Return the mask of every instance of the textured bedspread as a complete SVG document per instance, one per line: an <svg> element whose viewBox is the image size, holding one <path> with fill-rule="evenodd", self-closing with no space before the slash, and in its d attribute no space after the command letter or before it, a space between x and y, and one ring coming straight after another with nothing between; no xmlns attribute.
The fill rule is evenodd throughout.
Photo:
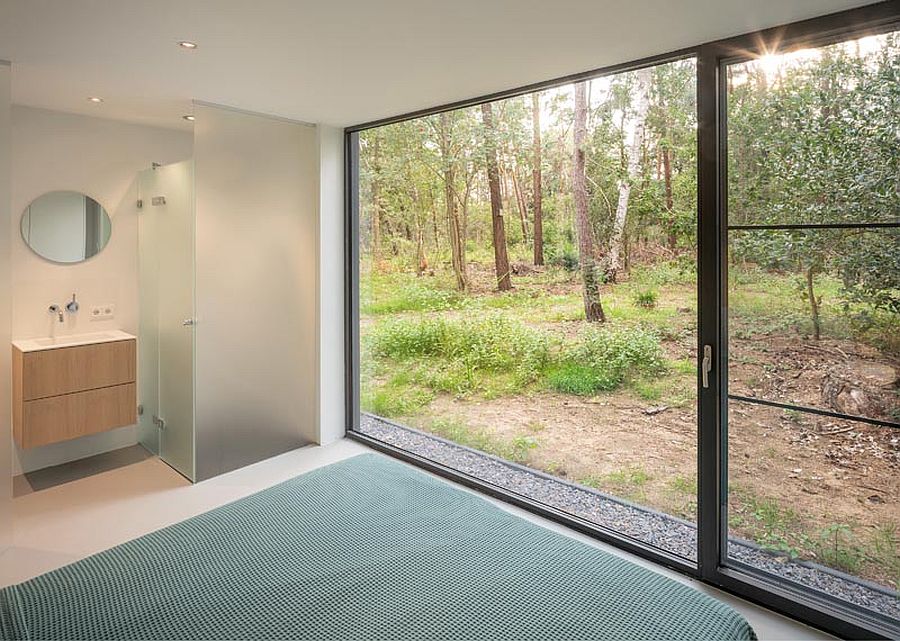
<svg viewBox="0 0 900 641"><path fill-rule="evenodd" d="M755 639L749 624L731 608L688 587L609 554L511 515L482 499L380 455L366 454L320 469L0 592L0 638L5 639L327 639L402 641L415 639L540 641L614 639Z"/></svg>

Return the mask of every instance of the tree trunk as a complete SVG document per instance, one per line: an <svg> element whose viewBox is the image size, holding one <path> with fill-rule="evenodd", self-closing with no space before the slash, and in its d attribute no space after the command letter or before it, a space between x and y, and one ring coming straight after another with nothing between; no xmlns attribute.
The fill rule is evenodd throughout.
<svg viewBox="0 0 900 641"><path fill-rule="evenodd" d="M505 229L503 217L496 146L496 136L493 123L492 108L491 103L485 103L481 105L484 128L486 160L486 165L490 194L492 217L492 236L495 259L495 267L498 290L504 291L512 289L507 251Z"/></svg>
<svg viewBox="0 0 900 641"><path fill-rule="evenodd" d="M544 264L543 243L542 197L541 141L540 118L540 97L538 92L533 92L532 97L533 144L533 165L532 174L534 198L533 233L533 265L540 266Z"/></svg>
<svg viewBox="0 0 900 641"><path fill-rule="evenodd" d="M574 153L573 172L573 198L575 206L581 268L583 284L583 294L586 319L591 322L605 322L605 316L601 301L598 274L594 251L594 239L592 227L588 215L588 200L585 169L585 153L587 105L585 90L585 82L575 83Z"/></svg>
<svg viewBox="0 0 900 641"><path fill-rule="evenodd" d="M372 186L372 247L373 269L377 270L381 255L381 182L380 149L379 138L376 134L373 145L372 166L373 171Z"/></svg>
<svg viewBox="0 0 900 641"><path fill-rule="evenodd" d="M676 222L674 218L674 206L672 180L671 153L671 147L667 144L663 150L662 155L663 170L665 197L665 202L668 218L668 225L667 238L669 250L674 253L676 249L677 243Z"/></svg>
<svg viewBox="0 0 900 641"><path fill-rule="evenodd" d="M457 289L465 292L468 288L468 282L465 249L465 235L458 209L454 184L455 178L455 162L452 157L451 146L450 124L448 114L445 112L440 115L440 143L443 168L444 196L448 222L448 233L451 250L451 260L456 280Z"/></svg>
<svg viewBox="0 0 900 641"><path fill-rule="evenodd" d="M416 254L416 268L417 276L422 276L424 272L428 269L428 263L425 248L425 225L422 220L420 197L418 188L413 182L413 188L411 194L414 208L413 213L415 228Z"/></svg>
<svg viewBox="0 0 900 641"><path fill-rule="evenodd" d="M516 198L517 206L519 213L523 242L528 242L529 234L527 216L526 210L527 210L525 199L516 167L514 167L512 173L512 180Z"/></svg>
<svg viewBox="0 0 900 641"><path fill-rule="evenodd" d="M628 155L626 176L618 181L618 200L612 232L610 238L606 274L608 282L615 282L621 266L621 252L631 188L639 173L641 153L644 135L646 117L649 104L649 90L650 78L648 69L642 69L635 72L636 82L635 96L636 100L634 126Z"/></svg>
<svg viewBox="0 0 900 641"><path fill-rule="evenodd" d="M806 275L807 295L810 303L811 319L813 324L814 338L816 341L820 340L821 330L820 324L819 309L820 301L816 298L814 290L814 268L811 266L806 269Z"/></svg>

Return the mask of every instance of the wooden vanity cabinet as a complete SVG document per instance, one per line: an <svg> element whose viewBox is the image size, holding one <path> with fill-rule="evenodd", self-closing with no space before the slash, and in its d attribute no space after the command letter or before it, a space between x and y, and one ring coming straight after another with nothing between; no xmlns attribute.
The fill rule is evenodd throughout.
<svg viewBox="0 0 900 641"><path fill-rule="evenodd" d="M136 356L136 339L126 340L24 352L13 346L13 429L15 441L22 448L33 448L137 423Z"/></svg>

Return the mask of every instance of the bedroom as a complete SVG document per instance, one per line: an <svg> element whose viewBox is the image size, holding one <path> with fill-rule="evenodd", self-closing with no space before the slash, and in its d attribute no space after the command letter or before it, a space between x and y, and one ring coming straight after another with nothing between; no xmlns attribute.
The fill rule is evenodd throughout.
<svg viewBox="0 0 900 641"><path fill-rule="evenodd" d="M381 635L518 637L695 636L756 634L761 638L897 636L898 558L896 128L897 2L796 2L605 6L574 2L562 7L295 6L291 3L2 3L0 40L4 93L2 188L9 234L2 249L5 334L14 349L1 365L11 430L2 440L2 575L5 595L4 633L43 629L37 636L311 636L363 638ZM623 557L670 578L671 614L702 593L699 621L627 614L603 627L623 605L606 599L662 575L639 574L611 588L563 599L562 586L632 570ZM175 574L177 587L123 618L116 590L90 596L107 573L153 591ZM207 558L200 585L178 574L216 540L215 521L228 535L223 569ZM232 613L218 630L214 616L196 629L157 613L174 605ZM259 598L258 608L312 608L311 617L264 620L234 613L238 603ZM308 523L276 509L288 497L316 518ZM534 522L589 543L581 548L533 527ZM181 537L188 546L161 557L155 545ZM55 594L59 580L85 589L80 597ZM394 600L374 598L384 585L403 586ZM320 574L279 574L308 561ZM538 598L547 608L536 618L525 611ZM303 589L274 594L286 582L302 582ZM357 602L339 608L329 591ZM268 571L244 567L253 554ZM243 575L251 588L225 589ZM441 600L421 596L444 585ZM468 587L451 591L451 574Z"/></svg>

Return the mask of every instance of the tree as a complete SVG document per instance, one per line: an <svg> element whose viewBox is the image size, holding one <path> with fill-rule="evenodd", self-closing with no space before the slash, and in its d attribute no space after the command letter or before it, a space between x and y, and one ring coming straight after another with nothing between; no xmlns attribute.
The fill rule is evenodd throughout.
<svg viewBox="0 0 900 641"><path fill-rule="evenodd" d="M618 201L610 237L606 268L606 282L615 282L621 266L622 248L629 201L632 185L639 176L641 153L644 137L649 100L650 70L645 68L635 72L634 77L635 84L634 95L635 102L633 125L631 140L627 154L626 174L620 178L618 185Z"/></svg>
<svg viewBox="0 0 900 641"><path fill-rule="evenodd" d="M455 184L456 178L457 162L454 156L451 119L450 115L446 112L442 112L439 116L437 125L444 191L445 206L448 223L448 233L451 250L451 261L456 280L457 290L466 291L469 287L467 271L465 238L465 217L460 215Z"/></svg>
<svg viewBox="0 0 900 641"><path fill-rule="evenodd" d="M492 107L491 103L485 103L481 105L484 131L486 166L490 195L492 218L492 237L495 261L495 268L498 290L503 291L512 289L509 261L507 252L505 226L503 218L496 144L496 133L493 120Z"/></svg>
<svg viewBox="0 0 900 641"><path fill-rule="evenodd" d="M543 237L542 187L541 148L540 109L540 93L535 91L532 95L533 152L532 180L533 184L533 262L535 266L544 266Z"/></svg>
<svg viewBox="0 0 900 641"><path fill-rule="evenodd" d="M583 295L586 320L592 322L606 322L605 314L601 303L600 286L596 261L594 236L588 209L588 196L585 169L585 147L587 135L587 115L586 82L579 82L574 85L575 104L574 117L574 155L572 184L579 246L579 256L583 285Z"/></svg>

